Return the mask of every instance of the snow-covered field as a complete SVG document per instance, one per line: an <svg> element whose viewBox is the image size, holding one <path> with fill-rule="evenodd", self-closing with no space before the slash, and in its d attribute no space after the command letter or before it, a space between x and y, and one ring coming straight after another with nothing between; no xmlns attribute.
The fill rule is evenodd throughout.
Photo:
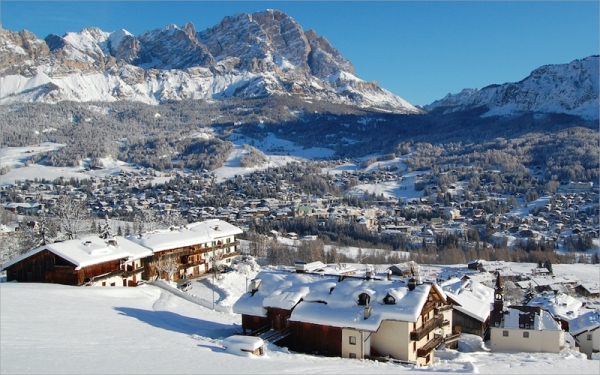
<svg viewBox="0 0 600 375"><path fill-rule="evenodd" d="M17 181L31 180L44 178L51 181L62 176L66 179L74 178L83 179L89 178L94 176L98 177L115 175L122 171L134 171L135 167L131 166L124 162L108 158L101 159L105 167L103 170L86 170L84 165L76 167L57 167L45 166L38 164L25 165L26 162L34 155L44 152L54 151L66 146L63 144L46 142L25 147L10 147L0 149L0 163L1 167L8 166L12 169L7 174L0 176L0 186L13 184Z"/></svg>
<svg viewBox="0 0 600 375"><path fill-rule="evenodd" d="M214 310L199 303L200 299L212 301L211 278L194 280L192 289L182 298L182 293L167 286L144 285L136 288L74 287L60 285L28 283L0 283L0 374L30 373L100 373L104 374L137 373L152 374L175 373L231 374L236 373L267 374L371 373L375 374L424 373L548 374L599 374L600 361L586 359L584 355L570 350L558 354L538 353L491 353L486 345L477 336L463 335L458 350L436 351L436 361L432 366L420 368L364 360L321 357L290 352L286 349L268 343L266 357L237 356L223 349L221 343L225 338L241 331L241 317L231 313L230 307L246 289L246 284L258 271L247 270L220 275L215 292L215 302L219 308ZM598 282L600 270L597 265L557 265L554 273L572 273L582 280ZM515 268L531 268L531 264L513 264Z"/></svg>

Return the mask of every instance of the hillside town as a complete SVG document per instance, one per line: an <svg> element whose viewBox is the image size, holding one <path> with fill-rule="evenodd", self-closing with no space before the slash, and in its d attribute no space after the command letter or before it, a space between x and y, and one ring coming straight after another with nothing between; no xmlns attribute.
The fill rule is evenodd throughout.
<svg viewBox="0 0 600 375"><path fill-rule="evenodd" d="M162 175L152 170L142 169L83 180L69 179L18 181L1 189L3 238L21 246L17 251L3 253L2 266L7 281L54 283L83 286L138 286L149 282L180 293L188 293L193 280L251 268L258 272L231 311L242 316L241 346L260 356L263 340L311 354L349 358L360 358L418 366L431 365L437 348L455 348L462 333L475 335L488 342L492 351L558 352L569 346L594 359L600 348L599 285L567 274L554 275L552 263L598 263L598 188L590 183L565 183L548 192L532 178L513 185L497 172L466 169L409 172L387 167L334 171L343 161L314 161L255 171L220 181L210 172ZM333 247L354 245L385 249L386 256L337 254ZM537 265L526 272L513 270L508 262L516 255ZM407 198L371 193L381 184L394 184ZM26 232L38 239L32 242L21 240Z"/></svg>
<svg viewBox="0 0 600 375"><path fill-rule="evenodd" d="M519 247L527 251L553 249L569 256L569 262L598 263L598 256L593 241L599 237L599 219L598 187L591 183L564 183L549 193L530 181L521 181L519 189L507 184L498 173L486 172L476 175L471 171L407 173L382 169L343 171L336 173L322 172L325 168L309 163L295 163L288 166L269 169L218 181L212 173L173 174L158 178L156 172L144 169L82 180L60 178L53 181L35 179L2 186L0 200L3 207L3 234L15 236L15 219L20 218L20 225L33 225L41 216L56 217L60 199L76 202L88 220L96 223L80 229L78 234L99 232L101 222L107 217L120 223L114 229L116 234L125 235L210 219L219 219L240 227L247 233L256 232L266 235L279 235L292 239L320 237L322 228L337 230L351 226L362 233L399 238L389 250L408 251L440 246L440 240L451 238L454 246L466 252L471 249ZM391 184L407 192L410 198L404 199L370 193L380 184ZM291 224L307 221L313 224L307 226ZM17 214L8 218L7 213Z"/></svg>

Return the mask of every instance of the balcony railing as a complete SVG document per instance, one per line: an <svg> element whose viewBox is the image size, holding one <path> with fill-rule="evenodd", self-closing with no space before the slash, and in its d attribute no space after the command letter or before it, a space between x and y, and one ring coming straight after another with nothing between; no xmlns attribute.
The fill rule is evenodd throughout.
<svg viewBox="0 0 600 375"><path fill-rule="evenodd" d="M458 341L461 335L462 334L458 332L454 332L451 334L446 336L444 340L447 344L449 344L453 342Z"/></svg>
<svg viewBox="0 0 600 375"><path fill-rule="evenodd" d="M444 311L450 310L454 307L451 305L444 305L435 308L435 314L437 315Z"/></svg>
<svg viewBox="0 0 600 375"><path fill-rule="evenodd" d="M427 322L421 327L415 330L410 333L410 339L415 341L419 341L434 329L442 327L443 321L443 316L440 315L435 317Z"/></svg>
<svg viewBox="0 0 600 375"><path fill-rule="evenodd" d="M138 268L126 271L125 270L121 276L124 278L129 277L142 272L144 271L144 267L138 267Z"/></svg>
<svg viewBox="0 0 600 375"><path fill-rule="evenodd" d="M441 335L435 335L433 336L435 337L422 347L418 349L417 350L417 357L425 357L432 351L440 345L443 341L443 336Z"/></svg>

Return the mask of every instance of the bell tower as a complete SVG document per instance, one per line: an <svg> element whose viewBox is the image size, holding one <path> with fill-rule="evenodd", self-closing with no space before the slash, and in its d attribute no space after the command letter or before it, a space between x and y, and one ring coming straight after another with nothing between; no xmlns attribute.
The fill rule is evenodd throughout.
<svg viewBox="0 0 600 375"><path fill-rule="evenodd" d="M504 287L503 287L499 272L497 270L496 275L496 283L494 289L494 297L493 310L496 311L503 311L504 307L504 298L503 291Z"/></svg>

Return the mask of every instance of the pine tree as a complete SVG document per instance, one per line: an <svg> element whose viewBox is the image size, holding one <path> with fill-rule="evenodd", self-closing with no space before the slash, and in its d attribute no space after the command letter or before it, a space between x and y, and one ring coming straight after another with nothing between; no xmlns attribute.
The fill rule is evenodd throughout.
<svg viewBox="0 0 600 375"><path fill-rule="evenodd" d="M113 234L111 226L108 219L108 216L105 217L105 222L100 232L99 238L106 239L114 237Z"/></svg>
<svg viewBox="0 0 600 375"><path fill-rule="evenodd" d="M537 296L537 294L534 287L533 286L532 282L530 282L527 290L525 296L525 304L526 304L530 301Z"/></svg>

